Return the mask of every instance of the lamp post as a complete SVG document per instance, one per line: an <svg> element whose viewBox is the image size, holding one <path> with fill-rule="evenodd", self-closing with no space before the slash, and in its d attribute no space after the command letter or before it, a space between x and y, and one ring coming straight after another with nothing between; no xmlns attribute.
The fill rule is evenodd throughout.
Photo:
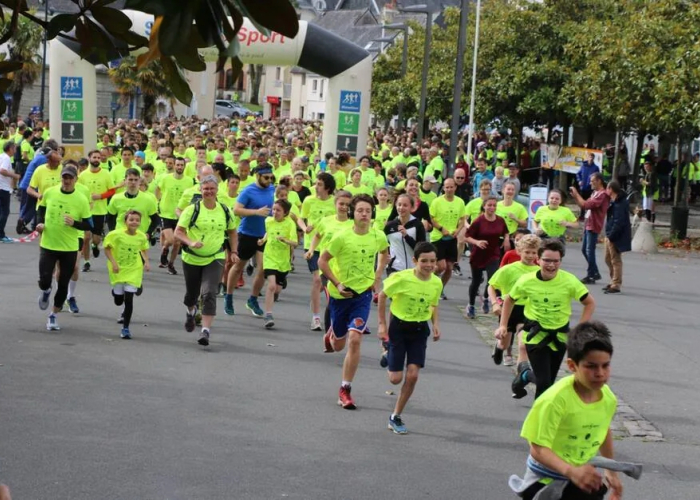
<svg viewBox="0 0 700 500"><path fill-rule="evenodd" d="M425 39L424 53L422 73L421 92L419 107L418 130L418 138L421 143L424 137L424 126L426 109L427 91L427 85L430 49L432 34L432 29L433 13L429 10L425 4L421 4L406 7L398 10L403 13L415 13L426 14L427 18L426 22Z"/></svg>
<svg viewBox="0 0 700 500"><path fill-rule="evenodd" d="M457 50L456 73L453 91L453 98L452 115L450 135L450 147L449 151L450 161L448 165L448 173L451 174L454 170L456 166L457 145L459 128L459 120L461 113L462 77L464 62L464 55L466 40L466 36L468 13L468 0L461 0L459 33L458 38Z"/></svg>
<svg viewBox="0 0 700 500"><path fill-rule="evenodd" d="M477 61L478 54L479 34L480 10L481 4L481 0L477 0L475 31L475 36L473 58L471 94L470 103L469 120L468 145L467 154L471 154L472 150L474 118L476 83Z"/></svg>
<svg viewBox="0 0 700 500"><path fill-rule="evenodd" d="M391 24L387 24L383 25L384 29L403 31L403 45L402 56L401 75L402 79L405 78L407 67L408 37L408 26L403 23L395 23ZM397 130L400 132L403 126L403 99L400 99L398 105Z"/></svg>
<svg viewBox="0 0 700 500"><path fill-rule="evenodd" d="M46 82L45 81L46 68L47 46L47 31L45 28L43 39L42 71L41 80L40 105L40 115L43 122L44 119L45 93ZM49 0L39 0L39 3L44 5L44 18L45 24L48 20L48 6Z"/></svg>

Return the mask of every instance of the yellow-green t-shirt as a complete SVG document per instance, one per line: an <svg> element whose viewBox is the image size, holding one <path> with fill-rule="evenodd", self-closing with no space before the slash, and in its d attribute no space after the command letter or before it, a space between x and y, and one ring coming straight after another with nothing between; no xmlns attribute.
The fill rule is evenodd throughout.
<svg viewBox="0 0 700 500"><path fill-rule="evenodd" d="M559 225L561 221L576 222L577 218L568 207L560 206L555 210L550 209L549 206L545 205L540 207L535 214L534 220L538 223L541 229L550 237L559 237L564 235L567 227Z"/></svg>
<svg viewBox="0 0 700 500"><path fill-rule="evenodd" d="M383 291L392 301L390 307L392 315L404 321L416 322L427 321L431 319L434 308L438 306L443 286L441 280L435 274L431 274L430 279L426 281L417 277L414 268L392 273L383 283Z"/></svg>
<svg viewBox="0 0 700 500"><path fill-rule="evenodd" d="M265 226L267 239L263 253L263 269L268 270L275 270L281 272L289 272L291 269L291 247L286 243L280 241L276 238L282 237L292 241L297 241L296 225L290 217L285 217L282 221L278 221L273 217L267 217L265 221Z"/></svg>
<svg viewBox="0 0 700 500"><path fill-rule="evenodd" d="M78 183L87 187L91 194L102 194L114 187L114 184L110 174L107 170L101 169L94 173L91 169L87 169L78 175ZM108 199L100 199L92 201L92 215L103 215L107 214Z"/></svg>
<svg viewBox="0 0 700 500"><path fill-rule="evenodd" d="M141 286L143 275L143 262L141 258L141 251L149 250L149 243L145 234L137 230L134 235L129 234L125 228L109 232L104 241L104 248L110 248L119 268L119 272L114 274L112 263L108 260L107 264L109 275L111 285L120 284L126 284L131 285L137 288Z"/></svg>
<svg viewBox="0 0 700 500"><path fill-rule="evenodd" d="M583 402L574 389L574 375L569 375L556 382L535 401L524 422L520 435L530 443L551 449L559 458L574 466L584 465L597 455L601 446L605 440L617 407L617 398L607 384L601 390L602 397L599 401L587 404Z"/></svg>
<svg viewBox="0 0 700 500"><path fill-rule="evenodd" d="M464 215L465 215L469 223L473 222L481 213L483 204L483 200L480 196L469 201L465 207Z"/></svg>
<svg viewBox="0 0 700 500"><path fill-rule="evenodd" d="M525 300L524 314L527 319L537 321L544 329L553 330L558 330L569 324L572 311L571 304L573 300L581 301L589 292L575 275L563 270L559 270L553 279L545 281L540 278L540 272L531 273L520 277L508 294L516 303L521 300ZM539 344L547 336L547 332L540 332L528 341L523 335L524 344ZM567 333L557 332L558 341L565 343L568 337ZM558 350L554 342L550 342L549 347L553 350Z"/></svg>
<svg viewBox="0 0 700 500"><path fill-rule="evenodd" d="M347 287L358 293L363 293L371 287L375 280L375 256L388 248L388 242L386 236L383 232L370 227L368 233L360 235L355 232L352 226L334 235L326 250L334 257L330 260L330 267L336 278ZM344 299L333 283L329 283L328 288L330 296L337 299Z"/></svg>
<svg viewBox="0 0 700 500"><path fill-rule="evenodd" d="M460 198L455 196L451 202L444 195L435 199L430 206L430 215L433 223L437 222L442 228L446 229L450 232L454 232L457 228L461 219L464 217L465 207L464 201ZM436 242L444 237L441 231L433 229L430 236L431 242Z"/></svg>
<svg viewBox="0 0 700 500"><path fill-rule="evenodd" d="M376 205L376 214L374 223L374 227L378 230L383 231L385 226L392 211L393 207L390 203L387 207L383 209Z"/></svg>
<svg viewBox="0 0 700 500"><path fill-rule="evenodd" d="M201 241L204 245L200 248L190 248L182 253L182 261L190 265L205 266L214 261L225 258L223 243L228 238L227 231L236 229L235 221L232 216L227 223L225 211L219 203L212 209L207 208L203 203L199 203L200 211L194 225L189 227L195 205L191 204L185 208L180 217L177 225L184 228L188 237L193 241Z"/></svg>
<svg viewBox="0 0 700 500"><path fill-rule="evenodd" d="M325 250L332 239L336 234L353 225L353 221L347 218L344 222L337 219L337 215L330 215L325 217L318 223L317 232L321 240L316 249L320 254Z"/></svg>
<svg viewBox="0 0 700 500"><path fill-rule="evenodd" d="M332 175L335 180L336 184L336 188L337 190L344 189L347 183L347 177L344 171L340 169L339 169L334 173Z"/></svg>
<svg viewBox="0 0 700 500"><path fill-rule="evenodd" d="M317 226L323 217L335 214L335 203L333 197L330 197L325 200L321 200L314 195L311 195L306 197L302 205L301 217L306 220L307 225L313 225L313 230L304 237L304 249L308 249L313 238L317 231Z"/></svg>
<svg viewBox="0 0 700 500"><path fill-rule="evenodd" d="M421 201L426 203L428 206L438 197L436 193L432 191L427 192L426 194L421 188L419 191L419 196Z"/></svg>
<svg viewBox="0 0 700 500"><path fill-rule="evenodd" d="M41 237L40 247L44 249L58 251L78 251L78 236L75 228L64 223L64 216L68 215L75 220L79 222L91 216L89 203L84 194L75 189L72 193L65 193L61 190L61 186L55 186L46 190L43 194L42 200L46 209L44 227Z"/></svg>
<svg viewBox="0 0 700 500"><path fill-rule="evenodd" d="M124 164L120 162L113 165L110 173L115 186L123 183L126 177L126 173L128 169L123 165ZM129 168L135 168L141 176L141 169L134 161ZM125 191L125 187L117 188L117 193L121 193Z"/></svg>
<svg viewBox="0 0 700 500"><path fill-rule="evenodd" d="M198 199L201 199L201 185L197 184L184 190L177 204L177 208L181 211L193 203Z"/></svg>
<svg viewBox="0 0 700 500"><path fill-rule="evenodd" d="M31 161L34 157L35 152L29 141L25 140L23 140L20 146L20 148L22 156L26 155L27 160L26 161L27 163Z"/></svg>
<svg viewBox="0 0 700 500"><path fill-rule="evenodd" d="M354 196L361 194L366 194L372 197L374 193L372 188L366 185L362 185L362 184L358 187L356 187L352 184L348 184L342 189L350 192Z"/></svg>
<svg viewBox="0 0 700 500"><path fill-rule="evenodd" d="M518 228L518 223L509 217L509 213L513 213L518 220L527 220L528 216L527 209L522 205L514 201L510 206L505 206L503 200L497 202L496 214L503 218L507 226L509 234L515 233Z"/></svg>
<svg viewBox="0 0 700 500"><path fill-rule="evenodd" d="M108 213L116 216L116 229L121 229L127 227L124 218L127 211L132 210L138 211L141 215L141 223L138 229L140 231L146 233L150 225L150 217L157 213L157 201L154 195L147 192L139 191L135 197L131 198L126 197L126 192L115 194L111 199L108 205Z"/></svg>
<svg viewBox="0 0 700 500"><path fill-rule="evenodd" d="M175 178L173 174L166 174L159 176L156 180L158 189L160 190L159 214L162 218L173 219L178 219L175 211L184 192L189 188L193 188L193 180L188 177Z"/></svg>
<svg viewBox="0 0 700 500"><path fill-rule="evenodd" d="M48 168L47 164L43 164L35 169L30 180L29 186L38 191L42 196L37 205L37 207L46 206L42 195L50 188L61 184L61 169L58 167L53 169Z"/></svg>
<svg viewBox="0 0 700 500"><path fill-rule="evenodd" d="M510 293L512 288L520 277L526 274L539 271L539 267L535 265L527 265L520 261L518 261L499 268L492 276L488 283L495 289L500 290L504 296ZM515 302L518 305L525 305L525 299L523 298Z"/></svg>

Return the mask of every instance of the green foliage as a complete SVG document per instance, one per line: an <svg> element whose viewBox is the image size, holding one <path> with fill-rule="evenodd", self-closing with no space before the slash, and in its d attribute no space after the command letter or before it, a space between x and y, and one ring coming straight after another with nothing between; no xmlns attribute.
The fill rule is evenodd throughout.
<svg viewBox="0 0 700 500"><path fill-rule="evenodd" d="M121 103L124 105L128 104L129 100L137 95L139 89L144 99L144 119L149 119L153 116L155 100L160 97L168 99L174 104L175 93L170 84L162 79L163 67L160 61L153 61L141 67L137 67L135 56L131 56L123 59L117 67L109 69L109 76L120 96Z"/></svg>

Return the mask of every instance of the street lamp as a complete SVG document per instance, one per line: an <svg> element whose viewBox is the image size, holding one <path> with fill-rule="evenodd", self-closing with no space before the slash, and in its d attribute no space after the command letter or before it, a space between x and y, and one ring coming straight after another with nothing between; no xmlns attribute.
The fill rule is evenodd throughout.
<svg viewBox="0 0 700 500"><path fill-rule="evenodd" d="M45 80L46 70L47 44L47 31L45 28L43 39L42 73L41 78L40 106L40 115L43 122L44 119L45 91L46 84ZM48 21L48 15L49 7L48 9L49 0L39 0L39 3L44 5L44 22L47 23Z"/></svg>
<svg viewBox="0 0 700 500"><path fill-rule="evenodd" d="M461 113L462 77L464 61L464 57L463 53L465 49L468 13L468 0L461 0L460 19L459 31L457 49L456 74L454 83L453 94L452 119L451 122L449 155L451 164L448 164L448 171L451 175L456 166L457 147L459 120Z"/></svg>
<svg viewBox="0 0 700 500"><path fill-rule="evenodd" d="M481 0L477 0L476 15L474 49L473 56L472 79L470 104L469 119L468 144L467 154L471 154L472 150L474 119L475 102L476 82L477 63L479 39L479 30L480 14Z"/></svg>
<svg viewBox="0 0 700 500"><path fill-rule="evenodd" d="M388 44L392 44L395 40L394 37L379 37L381 38L376 38L371 41L380 44L380 52L383 52L385 49L384 45Z"/></svg>
<svg viewBox="0 0 700 500"><path fill-rule="evenodd" d="M421 94L419 107L418 136L419 141L422 142L423 138L426 107L427 93L427 85L430 49L432 34L433 13L429 10L425 4L419 4L402 8L398 10L403 13L407 13L426 14L427 18L426 22L425 41L422 75Z"/></svg>
<svg viewBox="0 0 700 500"><path fill-rule="evenodd" d="M391 24L386 24L382 27L389 30L394 30L403 31L403 48L402 57L401 74L402 80L405 76L407 68L408 35L408 26L403 23L395 23ZM403 124L403 99L400 99L398 106L398 120L397 129L401 131Z"/></svg>

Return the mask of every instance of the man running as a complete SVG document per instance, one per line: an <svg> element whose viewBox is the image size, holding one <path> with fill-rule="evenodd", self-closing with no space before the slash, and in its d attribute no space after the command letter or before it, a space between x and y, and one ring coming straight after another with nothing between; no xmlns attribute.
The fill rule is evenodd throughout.
<svg viewBox="0 0 700 500"><path fill-rule="evenodd" d="M101 168L101 156L99 150L92 150L88 155L90 167L79 175L78 182L87 187L93 197L92 206L92 222L93 232L85 232L85 244L82 250L84 261L82 272L89 272L91 267L90 262L90 250L92 250L93 257L96 258L100 255L99 246L102 238L105 219L107 213L108 199L102 199L101 195L114 187L113 181L109 172Z"/></svg>
<svg viewBox="0 0 700 500"><path fill-rule="evenodd" d="M447 285L452 275L453 266L458 260L458 251L457 236L460 232L464 224L465 205L463 200L455 196L456 184L454 179L448 177L444 184L444 194L433 201L430 206L430 211L433 227L430 237L431 242L436 246L438 259L437 274L441 276L443 287Z"/></svg>

